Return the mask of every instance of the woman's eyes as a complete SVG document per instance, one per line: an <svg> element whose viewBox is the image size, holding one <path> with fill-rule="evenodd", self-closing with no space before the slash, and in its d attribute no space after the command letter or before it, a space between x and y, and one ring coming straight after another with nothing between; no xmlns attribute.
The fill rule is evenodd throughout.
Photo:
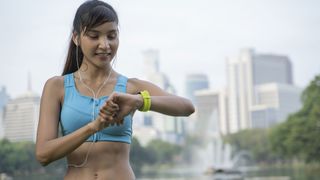
<svg viewBox="0 0 320 180"><path fill-rule="evenodd" d="M92 39L98 39L99 36L98 35L88 34L88 36Z"/></svg>
<svg viewBox="0 0 320 180"><path fill-rule="evenodd" d="M117 34L115 33L111 33L113 34L110 34L106 37L109 37L107 38L111 40L116 38L117 36Z"/></svg>
<svg viewBox="0 0 320 180"><path fill-rule="evenodd" d="M112 34L107 35L107 38L110 40L112 40L116 38L117 36L117 34L116 33L112 33ZM88 34L88 38L89 37L92 39L98 39L99 37L99 35L92 34Z"/></svg>

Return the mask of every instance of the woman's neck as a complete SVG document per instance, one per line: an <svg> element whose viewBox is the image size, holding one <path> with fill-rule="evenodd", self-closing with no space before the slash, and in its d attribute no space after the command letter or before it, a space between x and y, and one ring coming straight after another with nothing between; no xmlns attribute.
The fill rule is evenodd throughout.
<svg viewBox="0 0 320 180"><path fill-rule="evenodd" d="M98 68L88 67L87 65L83 65L83 63L80 68L76 73L80 76L81 76L82 80L92 82L101 82L105 81L105 79L109 77L110 79L113 75L113 73L114 71L111 66L104 68Z"/></svg>

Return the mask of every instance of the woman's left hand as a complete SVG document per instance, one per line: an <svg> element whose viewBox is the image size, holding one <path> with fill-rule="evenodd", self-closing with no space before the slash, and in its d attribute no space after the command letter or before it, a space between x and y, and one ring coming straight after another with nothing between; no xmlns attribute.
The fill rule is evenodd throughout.
<svg viewBox="0 0 320 180"><path fill-rule="evenodd" d="M112 103L114 103L118 105L119 109L114 117L114 121L110 123L112 124L110 125L114 125L114 123L118 125L123 124L124 118L124 117L138 109L143 106L143 100L141 96L142 95L137 94L135 95L118 92L113 92L115 93L112 93L107 101L112 101Z"/></svg>

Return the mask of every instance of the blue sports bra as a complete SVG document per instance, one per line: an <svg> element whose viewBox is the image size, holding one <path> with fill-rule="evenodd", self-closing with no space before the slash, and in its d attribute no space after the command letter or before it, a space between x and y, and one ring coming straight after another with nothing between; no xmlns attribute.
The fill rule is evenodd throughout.
<svg viewBox="0 0 320 180"><path fill-rule="evenodd" d="M74 79L73 74L65 74L64 77L64 88L65 94L60 116L60 123L63 136L71 133L91 122L92 116L93 107L93 103L95 103L95 117L97 117L99 113L100 108L105 102L108 98L108 96L103 96L97 99L96 101L91 97L80 94L76 88ZM132 117L130 113L129 115L124 118L124 123L119 126L116 125L108 127L90 136L86 141L107 141L122 142L130 144L132 135ZM119 75L115 86L113 91L126 93L127 77Z"/></svg>

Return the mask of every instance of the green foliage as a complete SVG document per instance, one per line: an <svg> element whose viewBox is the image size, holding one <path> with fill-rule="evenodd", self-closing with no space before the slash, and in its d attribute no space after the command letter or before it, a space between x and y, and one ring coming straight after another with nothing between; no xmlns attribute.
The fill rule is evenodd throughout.
<svg viewBox="0 0 320 180"><path fill-rule="evenodd" d="M294 160L302 160L308 163L316 162L320 162L320 87L320 76L317 76L303 92L301 99L303 103L303 107L298 112L291 114L285 122L274 127L269 130L256 129L250 130L246 130L224 137L224 140L230 143L234 149L234 153L245 150L251 153L255 161L260 162L272 162L275 160L289 161Z"/></svg>
<svg viewBox="0 0 320 180"><path fill-rule="evenodd" d="M152 140L147 146L147 151L151 153L157 163L170 163L174 162L174 157L179 154L181 153L182 149L180 146L176 145L160 140Z"/></svg>
<svg viewBox="0 0 320 180"><path fill-rule="evenodd" d="M26 174L36 168L40 167L36 161L34 159L34 147L33 143L23 142L11 143L7 140L5 139L0 141L0 160L1 158L0 165L0 169L1 171L11 175L16 174Z"/></svg>
<svg viewBox="0 0 320 180"><path fill-rule="evenodd" d="M204 138L198 136L192 135L186 135L185 138L185 142L181 151L182 158L185 163L192 163L192 158L194 155L195 149L197 149L205 146L203 142L201 142L202 138L203 140Z"/></svg>
<svg viewBox="0 0 320 180"><path fill-rule="evenodd" d="M270 140L272 144L272 149L276 152L280 154L284 157L288 159L294 158L303 160L307 162L320 162L320 99L320 76L317 76L309 85L304 91L302 95L302 99L303 105L302 109L296 113L291 115L286 122L273 129Z"/></svg>
<svg viewBox="0 0 320 180"><path fill-rule="evenodd" d="M42 167L37 161L35 157L35 144L30 142L20 142L14 143L4 139L0 141L0 172L5 173L18 179L21 177L28 177L33 179L37 179L38 175L42 177L41 179L61 179L63 174L65 174L66 164L65 158L56 161L52 163L45 167ZM149 165L158 163L169 163L173 161L173 157L181 151L181 147L174 145L158 140L153 141L149 144L147 148L142 147L137 139L133 137L132 141L130 155L130 159L132 167L136 175L139 176L144 165ZM44 174L49 175L51 176L44 176Z"/></svg>
<svg viewBox="0 0 320 180"><path fill-rule="evenodd" d="M249 129L247 130L239 131L239 132L232 134L223 137L224 141L231 144L233 148L232 156L233 155L234 157L237 153L245 151L251 154L252 161L253 160L258 163L263 162L270 162L274 161L277 157L273 154L269 152L271 152L271 146L269 142L269 131L265 129Z"/></svg>
<svg viewBox="0 0 320 180"><path fill-rule="evenodd" d="M141 174L141 170L144 164L153 163L155 159L153 157L151 154L151 152L149 152L144 148L142 147L137 139L138 138L133 137L132 139L130 155L130 162L135 173L137 175Z"/></svg>
<svg viewBox="0 0 320 180"><path fill-rule="evenodd" d="M40 172L54 174L60 174L64 172L65 166L65 160L63 159L55 162L44 168L37 161L35 157L35 144L31 142L10 142L5 139L0 140L0 172L8 174L15 177L15 178L21 176L26 176L34 174L38 174L35 172Z"/></svg>
<svg viewBox="0 0 320 180"><path fill-rule="evenodd" d="M255 160L258 162L271 162L274 160L290 161L295 159L304 161L308 163L316 162L320 163L320 87L320 76L316 76L315 78L303 92L301 98L304 106L297 112L290 115L286 121L268 130L255 129L253 130L246 130L224 137L225 141L229 142L233 146L235 151L238 152L244 150L250 152Z"/></svg>

